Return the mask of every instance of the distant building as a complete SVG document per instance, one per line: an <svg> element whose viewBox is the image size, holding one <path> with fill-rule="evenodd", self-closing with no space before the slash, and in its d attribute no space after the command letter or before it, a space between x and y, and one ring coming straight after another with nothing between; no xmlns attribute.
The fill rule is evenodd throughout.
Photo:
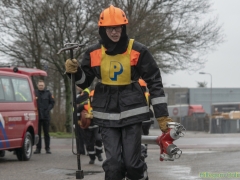
<svg viewBox="0 0 240 180"><path fill-rule="evenodd" d="M177 87L171 88L167 87L169 88L164 88L165 93L167 97L167 99L168 105L183 104L189 104L193 105L195 104L199 104L203 105L203 107L208 114L211 114L211 104L220 103L240 102L240 88L212 88L212 103L211 100L211 89L209 88L189 88L181 87L183 88Z"/></svg>

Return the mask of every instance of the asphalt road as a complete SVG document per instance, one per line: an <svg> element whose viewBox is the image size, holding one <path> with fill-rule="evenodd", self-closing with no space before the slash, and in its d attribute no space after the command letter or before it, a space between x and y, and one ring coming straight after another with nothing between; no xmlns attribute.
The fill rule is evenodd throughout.
<svg viewBox="0 0 240 180"><path fill-rule="evenodd" d="M183 153L180 158L172 162L160 162L159 157L160 151L158 145L149 145L148 154L146 161L148 165L149 180L192 180L207 179L202 177L219 176L219 172L225 178L214 178L217 179L223 179L240 180L240 134L210 134L202 132L187 132L185 136L174 143L182 149ZM51 148L52 154L47 154L43 151L38 155L33 154L31 160L26 162L19 162L14 154L8 151L5 157L0 159L0 180L71 180L76 179L75 173L77 169L77 157L72 152L72 139L61 139L51 138ZM83 170L85 180L104 180L104 173L101 166L102 162L96 161L94 165L88 165L89 157L84 155L85 156L81 156L81 167ZM160 131L151 128L150 135L159 135Z"/></svg>

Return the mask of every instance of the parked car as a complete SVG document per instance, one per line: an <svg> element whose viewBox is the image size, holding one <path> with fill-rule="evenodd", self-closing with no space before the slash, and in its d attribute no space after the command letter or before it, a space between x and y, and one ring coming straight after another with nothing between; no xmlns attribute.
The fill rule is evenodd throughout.
<svg viewBox="0 0 240 180"><path fill-rule="evenodd" d="M38 134L38 115L36 98L34 92L34 88L31 76L47 76L47 74L44 70L26 68L16 67L0 67L0 157L4 157L6 149L15 153L19 161L27 161L31 158L33 145L37 144L39 139Z"/></svg>

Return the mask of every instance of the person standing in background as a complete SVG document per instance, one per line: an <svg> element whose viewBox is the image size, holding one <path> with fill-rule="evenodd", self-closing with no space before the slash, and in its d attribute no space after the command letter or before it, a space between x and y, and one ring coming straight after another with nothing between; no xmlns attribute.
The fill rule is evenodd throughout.
<svg viewBox="0 0 240 180"><path fill-rule="evenodd" d="M38 129L39 141L37 145L36 149L34 152L34 154L40 154L41 152L42 145L41 140L41 128L43 127L44 136L45 148L47 154L51 154L50 147L49 124L50 126L50 111L54 106L55 102L53 97L50 91L46 89L45 88L45 84L43 80L39 80L37 86L38 88L35 92L38 108L39 121L38 125Z"/></svg>

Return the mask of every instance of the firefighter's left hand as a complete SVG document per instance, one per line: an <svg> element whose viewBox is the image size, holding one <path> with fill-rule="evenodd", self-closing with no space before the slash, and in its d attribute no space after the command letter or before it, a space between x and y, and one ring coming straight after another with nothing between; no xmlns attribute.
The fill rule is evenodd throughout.
<svg viewBox="0 0 240 180"><path fill-rule="evenodd" d="M168 129L167 124L169 122L173 122L173 120L171 118L167 117L159 117L161 118L157 118L157 119L159 126L160 130L165 133L166 133Z"/></svg>
<svg viewBox="0 0 240 180"><path fill-rule="evenodd" d="M86 113L85 115L85 119L86 118L92 119L93 117L93 115L88 113Z"/></svg>

